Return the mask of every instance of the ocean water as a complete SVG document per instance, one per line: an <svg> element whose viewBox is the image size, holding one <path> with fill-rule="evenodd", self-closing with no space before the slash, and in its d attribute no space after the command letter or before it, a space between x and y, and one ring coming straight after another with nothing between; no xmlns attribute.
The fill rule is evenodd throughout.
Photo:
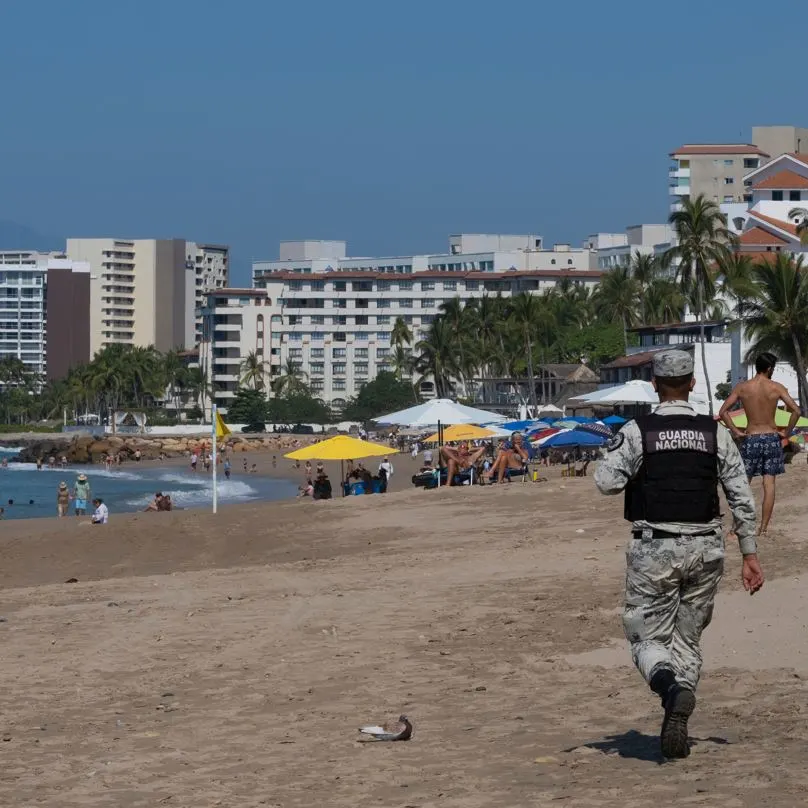
<svg viewBox="0 0 808 808"><path fill-rule="evenodd" d="M109 508L111 514L143 510L153 498L156 491L170 494L176 508L210 508L212 504L212 481L210 475L200 471L195 474L185 467L155 467L147 462L141 464L129 463L120 470L105 471L101 466L74 466L64 470L37 470L35 464L10 462L6 468L0 468L0 505L5 508L4 519L34 518L56 515L56 494L59 483L64 480L71 489L78 473L87 473L93 495L101 497ZM230 480L225 479L219 466L218 495L221 504L260 500L275 500L293 498L297 493L297 482L248 474L234 470ZM0 457L14 457L15 450L0 450Z"/></svg>

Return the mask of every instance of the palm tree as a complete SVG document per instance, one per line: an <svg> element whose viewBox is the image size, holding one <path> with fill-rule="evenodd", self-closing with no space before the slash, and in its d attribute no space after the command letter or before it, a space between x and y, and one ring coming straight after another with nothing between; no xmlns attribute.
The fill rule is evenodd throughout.
<svg viewBox="0 0 808 808"><path fill-rule="evenodd" d="M460 376L454 341L454 336L450 326L443 318L438 317L432 323L426 336L415 345L415 349L419 352L414 364L415 370L423 376L427 376L433 379L438 397L448 397L452 390L452 381Z"/></svg>
<svg viewBox="0 0 808 808"><path fill-rule="evenodd" d="M646 292L650 286L656 279L659 273L659 262L656 256L652 254L645 254L636 249L629 260L629 271L631 276L636 282L639 288L640 304L640 319L643 324L647 322Z"/></svg>
<svg viewBox="0 0 808 808"><path fill-rule="evenodd" d="M465 306L458 296L442 303L439 309L441 318L449 325L454 335L454 339L458 357L458 365L459 377L464 383L465 388L469 378L473 377L475 368L474 363L468 361L471 355L468 346L470 335L472 311Z"/></svg>
<svg viewBox="0 0 808 808"><path fill-rule="evenodd" d="M740 320L744 319L746 309L750 300L756 296L755 270L754 263L749 256L742 253L731 253L718 268L718 281L719 287L725 298L734 303L734 314Z"/></svg>
<svg viewBox="0 0 808 808"><path fill-rule="evenodd" d="M253 389L258 390L262 390L265 388L267 363L254 351L250 351L240 365L240 370L242 374L241 381L241 385L252 385Z"/></svg>
<svg viewBox="0 0 808 808"><path fill-rule="evenodd" d="M681 322L684 316L686 305L684 296L679 285L668 279L655 279L648 286L643 294L643 303L645 314L645 323L650 324L663 324Z"/></svg>
<svg viewBox="0 0 808 808"><path fill-rule="evenodd" d="M808 244L808 209L802 208L793 208L788 213L788 220L800 219L799 220L796 226L796 232L799 237L801 242L803 245Z"/></svg>
<svg viewBox="0 0 808 808"><path fill-rule="evenodd" d="M597 308L600 316L608 320L621 322L623 329L625 351L628 351L627 329L636 324L639 304L639 283L631 276L628 267L617 267L604 274L597 292Z"/></svg>
<svg viewBox="0 0 808 808"><path fill-rule="evenodd" d="M805 356L808 349L808 267L803 266L803 256L794 257L778 252L775 261L771 263L764 261L757 263L754 268L757 296L748 303L744 324L744 333L752 342L747 355L748 362L761 352L770 351L790 362L797 375L800 408L804 416L808 410L808 384L806 380Z"/></svg>
<svg viewBox="0 0 808 808"><path fill-rule="evenodd" d="M205 368L198 367L189 368L186 376L185 383L188 391L193 400L197 403L204 414L206 411L207 400L210 394L210 386L207 374Z"/></svg>
<svg viewBox="0 0 808 808"><path fill-rule="evenodd" d="M390 342L391 346L398 346L411 345L413 338L412 332L403 317L399 315L395 322L391 333Z"/></svg>
<svg viewBox="0 0 808 808"><path fill-rule="evenodd" d="M271 389L276 396L280 396L284 394L291 394L291 395L308 392L309 388L305 380L308 376L293 359L288 357L280 373L271 383Z"/></svg>
<svg viewBox="0 0 808 808"><path fill-rule="evenodd" d="M714 268L727 263L736 239L726 226L726 219L717 204L707 200L702 194L685 200L681 208L670 214L669 221L676 235L676 245L669 248L664 255L666 265L676 265L677 278L686 290L693 289L702 347L702 361L711 415L713 414L713 399L704 347L706 340L704 323L706 305L714 296Z"/></svg>
<svg viewBox="0 0 808 808"><path fill-rule="evenodd" d="M511 320L515 328L519 332L522 339L522 347L526 355L530 400L535 414L538 408L533 357L534 336L538 329L543 314L542 305L538 297L525 292L521 292L510 299L509 305Z"/></svg>
<svg viewBox="0 0 808 808"><path fill-rule="evenodd" d="M385 362L396 377L400 381L411 375L414 360L410 351L400 345L396 345L392 353L387 357Z"/></svg>

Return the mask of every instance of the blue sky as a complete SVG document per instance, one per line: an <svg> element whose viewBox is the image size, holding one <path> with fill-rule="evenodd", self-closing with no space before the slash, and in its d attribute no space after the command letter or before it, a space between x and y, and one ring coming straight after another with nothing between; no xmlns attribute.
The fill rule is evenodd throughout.
<svg viewBox="0 0 808 808"><path fill-rule="evenodd" d="M591 232L621 230L630 223L663 221L667 213L667 151L684 141L748 140L755 124L808 124L808 112L797 116L804 73L804 25L761 20L761 5L735 0L728 15L725 3L551 2L544 0L408 0L229 0L5 0L1 10L0 84L4 117L0 134L0 218L58 236L180 237L229 243L240 268L236 282L246 282L246 260L276 257L281 238L346 238L353 255L443 251L449 232L534 232L552 241L579 241ZM793 9L791 4L771 3L766 14Z"/></svg>

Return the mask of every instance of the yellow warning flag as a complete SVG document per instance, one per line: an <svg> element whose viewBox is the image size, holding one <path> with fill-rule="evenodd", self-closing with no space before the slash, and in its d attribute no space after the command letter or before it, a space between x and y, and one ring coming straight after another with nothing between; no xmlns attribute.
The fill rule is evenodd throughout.
<svg viewBox="0 0 808 808"><path fill-rule="evenodd" d="M216 438L222 438L229 434L231 434L231 430L228 428L219 412L216 412Z"/></svg>

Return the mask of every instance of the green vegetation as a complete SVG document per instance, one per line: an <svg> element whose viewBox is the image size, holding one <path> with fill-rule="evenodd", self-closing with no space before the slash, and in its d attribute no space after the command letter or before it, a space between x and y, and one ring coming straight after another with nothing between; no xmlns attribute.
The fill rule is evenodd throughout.
<svg viewBox="0 0 808 808"><path fill-rule="evenodd" d="M407 408L416 404L418 400L410 383L400 380L395 373L388 371L380 371L376 378L363 386L357 396L348 402L342 416L346 420L364 422L383 414Z"/></svg>

